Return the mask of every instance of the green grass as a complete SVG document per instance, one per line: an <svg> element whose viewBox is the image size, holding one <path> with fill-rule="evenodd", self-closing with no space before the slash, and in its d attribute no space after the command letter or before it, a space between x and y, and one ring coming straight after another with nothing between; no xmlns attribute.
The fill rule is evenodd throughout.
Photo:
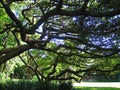
<svg viewBox="0 0 120 90"><path fill-rule="evenodd" d="M43 83L40 84L38 81L34 81L20 80L15 80L1 81L0 79L0 90L46 90L45 87L46 89L46 85ZM73 88L76 88L72 90L120 90L120 88L105 87L87 87L77 86ZM49 89L50 90L57 90L57 85L51 83ZM63 88L62 90L67 90Z"/></svg>
<svg viewBox="0 0 120 90"><path fill-rule="evenodd" d="M76 87L75 90L120 90L120 88L116 88L108 87Z"/></svg>

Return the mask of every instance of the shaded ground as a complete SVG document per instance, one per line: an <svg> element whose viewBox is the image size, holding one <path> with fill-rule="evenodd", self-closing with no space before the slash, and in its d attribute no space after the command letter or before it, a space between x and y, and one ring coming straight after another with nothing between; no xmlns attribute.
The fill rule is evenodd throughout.
<svg viewBox="0 0 120 90"><path fill-rule="evenodd" d="M83 82L79 83L74 83L73 86L81 86L94 87L111 87L120 88L120 82Z"/></svg>

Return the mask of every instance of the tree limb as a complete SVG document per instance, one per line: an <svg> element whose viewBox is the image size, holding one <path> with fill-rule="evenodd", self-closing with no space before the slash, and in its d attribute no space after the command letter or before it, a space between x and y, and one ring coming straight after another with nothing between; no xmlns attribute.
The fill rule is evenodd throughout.
<svg viewBox="0 0 120 90"><path fill-rule="evenodd" d="M22 53L30 49L29 45L22 45L20 46L19 46L15 48L11 48L4 50L0 50L1 55L2 54L0 58L0 65L4 63L10 59L16 56L17 56Z"/></svg>

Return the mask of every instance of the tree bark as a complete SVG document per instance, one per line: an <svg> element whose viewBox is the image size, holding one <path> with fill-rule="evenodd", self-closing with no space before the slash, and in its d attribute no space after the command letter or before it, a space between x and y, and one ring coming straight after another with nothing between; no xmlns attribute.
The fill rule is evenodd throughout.
<svg viewBox="0 0 120 90"><path fill-rule="evenodd" d="M4 50L1 50L0 53L1 53L3 54L1 56L0 59L0 65L4 63L10 59L16 56L17 56L25 51L29 50L30 49L29 45L22 45L20 46L19 46L15 48L9 48L8 51L9 51L8 53L6 48L5 52ZM5 53L3 53L2 53L2 51L3 52Z"/></svg>

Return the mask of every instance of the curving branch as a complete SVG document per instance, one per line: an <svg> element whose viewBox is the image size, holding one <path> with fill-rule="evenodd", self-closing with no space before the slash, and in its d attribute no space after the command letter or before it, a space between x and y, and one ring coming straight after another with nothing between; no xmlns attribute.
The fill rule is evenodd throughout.
<svg viewBox="0 0 120 90"><path fill-rule="evenodd" d="M10 59L16 56L17 56L22 53L30 49L30 46L28 45L23 45L19 46L15 48L9 48L4 50L0 50L0 56L1 54L0 61L0 65L4 63Z"/></svg>

